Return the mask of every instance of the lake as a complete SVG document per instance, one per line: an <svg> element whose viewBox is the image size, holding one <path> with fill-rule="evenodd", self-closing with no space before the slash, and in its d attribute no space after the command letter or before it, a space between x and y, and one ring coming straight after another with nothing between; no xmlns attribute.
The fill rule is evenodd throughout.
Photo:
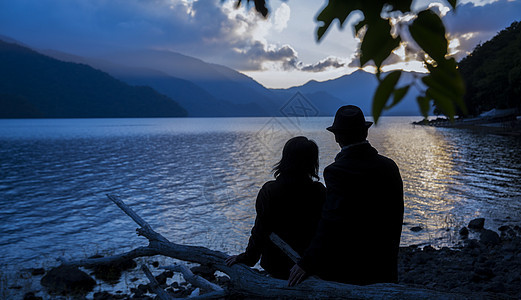
<svg viewBox="0 0 521 300"><path fill-rule="evenodd" d="M339 149L332 134L324 129L332 123L332 116L296 119L280 118L51 119L23 120L0 120L0 266L4 269L56 265L56 258L82 258L104 251L119 252L146 245L148 241L135 235L136 224L106 197L107 192L118 195L158 231L173 242L204 246L234 254L244 249L255 217L254 205L256 194L264 182L272 178L270 170L280 157L283 144L291 136L304 135L316 141L320 149L320 170L332 162ZM486 218L485 227L495 230L502 224L520 224L521 217L521 139L487 134L476 131L416 126L409 124L420 117L385 117L369 130L369 141L380 153L393 159L398 164L404 181L405 199L405 215L401 245L430 244L438 247L454 245L458 240L458 230L476 216ZM419 225L424 229L416 233L409 229Z"/></svg>

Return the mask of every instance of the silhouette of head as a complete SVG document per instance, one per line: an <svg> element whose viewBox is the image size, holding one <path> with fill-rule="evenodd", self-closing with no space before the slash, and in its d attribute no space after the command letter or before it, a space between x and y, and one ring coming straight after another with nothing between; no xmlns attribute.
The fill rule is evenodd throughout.
<svg viewBox="0 0 521 300"><path fill-rule="evenodd" d="M373 123L365 120L364 114L359 107L352 105L347 105L339 108L336 113L333 125L326 129L334 133L336 141L342 146L343 146L363 141L367 138L368 133L368 129Z"/></svg>
<svg viewBox="0 0 521 300"><path fill-rule="evenodd" d="M297 136L288 140L283 148L281 160L274 166L273 171L275 177L277 178L282 175L298 178L306 177L319 179L318 172L319 163L318 152L318 147L316 143L303 136Z"/></svg>

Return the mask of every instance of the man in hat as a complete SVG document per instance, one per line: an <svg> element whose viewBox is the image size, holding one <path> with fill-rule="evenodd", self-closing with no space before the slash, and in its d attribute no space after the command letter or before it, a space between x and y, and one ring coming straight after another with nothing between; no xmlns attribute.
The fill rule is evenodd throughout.
<svg viewBox="0 0 521 300"><path fill-rule="evenodd" d="M327 197L323 208L321 220L315 237L300 261L291 269L288 284L292 286L300 282L308 275L318 275L321 279L346 283L362 285L383 282L397 282L397 259L403 219L403 184L397 165L390 159L378 154L377 150L367 142L368 129L373 123L366 121L360 108L349 104L340 108L337 112L332 126L326 129L335 134L335 139L342 149L332 164L325 168L324 177L327 189Z"/></svg>

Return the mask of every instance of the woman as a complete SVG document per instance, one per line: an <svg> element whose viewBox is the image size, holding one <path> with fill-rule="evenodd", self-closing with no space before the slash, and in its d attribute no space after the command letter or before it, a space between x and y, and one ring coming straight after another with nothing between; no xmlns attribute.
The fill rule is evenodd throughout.
<svg viewBox="0 0 521 300"><path fill-rule="evenodd" d="M317 227L325 197L325 188L318 180L318 148L316 143L302 136L289 139L283 149L282 158L275 166L273 170L275 179L264 184L257 197L256 204L256 210L257 214L246 251L242 254L228 257L225 262L230 266L236 263L243 263L251 267L255 265L260 258L260 265L273 277L281 279L288 279L289 271L294 264L286 255L269 240L269 236L273 231L286 242L297 252L302 255L314 236Z"/></svg>

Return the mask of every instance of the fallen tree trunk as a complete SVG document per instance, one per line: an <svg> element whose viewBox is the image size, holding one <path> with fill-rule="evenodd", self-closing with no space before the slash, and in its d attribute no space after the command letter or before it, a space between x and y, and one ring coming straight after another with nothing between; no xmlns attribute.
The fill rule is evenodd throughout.
<svg viewBox="0 0 521 300"><path fill-rule="evenodd" d="M121 260L147 256L161 255L181 260L210 266L230 276L230 283L226 291L227 295L241 295L247 297L276 298L332 298L355 299L470 299L470 296L416 288L395 284L376 284L364 286L359 286L321 280L317 278L308 278L295 287L288 287L287 282L264 275L242 264L236 264L230 267L226 265L225 259L229 256L222 252L198 246L192 246L173 243L158 233L146 222L121 200L111 194L106 196L116 204L140 226L137 230L138 234L146 237L149 241L149 245L145 247L140 247L123 254L100 258L87 259L69 262L62 264L68 266L83 266L87 267L115 262ZM222 297L222 291L218 291L214 297ZM202 294L200 298L208 298Z"/></svg>

